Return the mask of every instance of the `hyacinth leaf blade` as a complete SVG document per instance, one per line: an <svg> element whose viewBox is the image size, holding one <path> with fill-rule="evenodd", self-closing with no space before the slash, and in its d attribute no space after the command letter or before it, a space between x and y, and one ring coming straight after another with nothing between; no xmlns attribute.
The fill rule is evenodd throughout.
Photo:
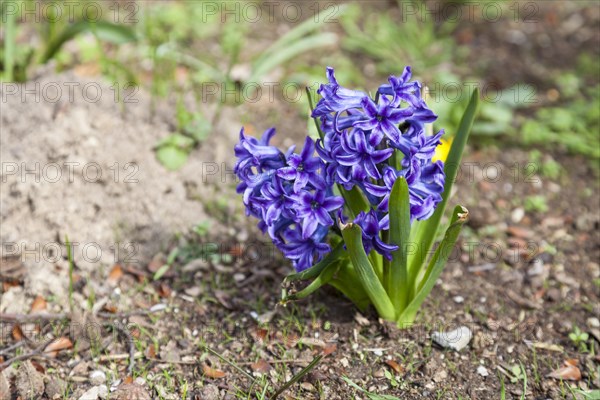
<svg viewBox="0 0 600 400"><path fill-rule="evenodd" d="M437 206L436 210L429 219L421 221L415 221L412 228L410 242L416 244L417 248L409 257L408 261L410 278L414 281L426 259L436 237L439 226L447 205L452 189L453 184L456 178L464 149L466 145L478 108L479 100L479 90L476 88L473 92L467 107L462 117L459 127L453 140L449 154L444 166L445 178L444 190L442 194L442 200Z"/></svg>
<svg viewBox="0 0 600 400"><path fill-rule="evenodd" d="M323 270L310 284L300 291L289 295L285 294L282 299L282 303L290 301L299 300L305 298L320 288L324 285L328 284L339 269L340 265L339 261L330 264L323 269Z"/></svg>
<svg viewBox="0 0 600 400"><path fill-rule="evenodd" d="M349 253L350 259L357 273L359 280L362 284L369 298L381 317L388 320L393 320L395 315L395 311L392 303L382 284L378 278L368 258L363 245L361 228L356 224L348 223L350 224L343 225L341 231Z"/></svg>
<svg viewBox="0 0 600 400"><path fill-rule="evenodd" d="M409 190L406 180L401 176L393 185L390 197L390 240L392 244L398 245L398 249L393 256L386 280L387 288L388 293L396 310L403 310L408 303L409 297L409 291L408 268L407 262L410 230L410 213Z"/></svg>
<svg viewBox="0 0 600 400"><path fill-rule="evenodd" d="M436 250L428 265L423 277L421 281L418 285L418 289L408 305L401 313L397 321L400 328L404 328L408 324L412 323L421 305L433 288L447 261L455 245L462 227L468 217L468 213L467 209L461 206L456 206L453 212L451 221L442 241Z"/></svg>
<svg viewBox="0 0 600 400"><path fill-rule="evenodd" d="M369 209L369 205L366 199L360 192L356 186L349 190L346 190L338 184L338 188L341 194L344 199L345 203L353 218L357 216L361 211L367 212Z"/></svg>
<svg viewBox="0 0 600 400"><path fill-rule="evenodd" d="M339 270L335 277L329 282L329 285L337 289L345 296L354 303L361 312L365 311L371 303L369 298L363 287L360 283L359 279L353 265L348 262L341 262Z"/></svg>
<svg viewBox="0 0 600 400"><path fill-rule="evenodd" d="M315 125L320 138L323 140L325 136L325 135L320 126L318 118L314 118L310 117L312 113L314 110L314 101L313 94L310 89L311 88L307 87L305 88L307 95L307 97L309 105L310 112L309 114L309 118L312 119Z"/></svg>

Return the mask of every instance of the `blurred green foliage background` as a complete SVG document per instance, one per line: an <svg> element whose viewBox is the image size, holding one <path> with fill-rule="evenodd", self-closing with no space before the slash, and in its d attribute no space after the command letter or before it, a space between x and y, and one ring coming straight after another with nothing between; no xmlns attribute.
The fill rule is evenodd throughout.
<svg viewBox="0 0 600 400"><path fill-rule="evenodd" d="M26 82L41 65L50 64L57 72L78 68L102 76L110 82L144 87L156 98L171 96L177 97L176 131L157 144L157 157L167 168L176 169L184 163L190 151L208 138L223 106L243 105L244 100L215 101L218 111L209 118L203 110L187 108L181 99L186 92L200 93L207 81L247 93L248 85L271 81L310 86L323 82L325 65L335 66L339 81L373 91L375 84L391 74L399 74L405 65L411 65L414 74L429 87L431 105L440 117L435 127L452 137L473 84L484 88L483 106L473 132L474 145L517 146L581 155L596 165L600 159L600 68L598 42L568 43L572 56L566 56L562 65L554 65L551 54L538 56L541 73L528 80L527 64L502 60L501 54L514 50L514 42L537 58L535 40L541 35L550 35L551 47L560 37L551 36L550 31L560 31L562 15L586 15L586 10L598 6L591 2L538 2L532 10L524 4L506 1L493 2L501 17L484 12L488 2L476 9L468 2L394 1L346 2L287 2L277 3L262 1L78 1L71 4L68 17L64 8L45 1L2 1L0 79L5 82ZM297 109L307 113L304 100ZM583 21L593 30L595 21ZM290 3L294 10L281 11ZM455 13L463 5L460 17Z"/></svg>

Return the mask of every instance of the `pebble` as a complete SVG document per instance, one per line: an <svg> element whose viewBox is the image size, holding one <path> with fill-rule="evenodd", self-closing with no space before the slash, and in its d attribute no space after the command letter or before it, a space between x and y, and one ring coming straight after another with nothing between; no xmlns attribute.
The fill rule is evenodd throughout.
<svg viewBox="0 0 600 400"><path fill-rule="evenodd" d="M598 318L594 317L591 317L587 319L587 325L592 328L600 328L600 321Z"/></svg>
<svg viewBox="0 0 600 400"><path fill-rule="evenodd" d="M100 385L106 382L106 375L103 371L97 370L91 372L89 376L90 380L91 383L95 386Z"/></svg>
<svg viewBox="0 0 600 400"><path fill-rule="evenodd" d="M93 387L86 391L83 395L79 397L79 400L97 400L98 398L105 399L108 395L108 387L105 385L99 385Z"/></svg>
<svg viewBox="0 0 600 400"><path fill-rule="evenodd" d="M517 223L518 223L522 220L525 215L525 213L524 209L519 207L519 208L514 209L511 213L511 221L516 224Z"/></svg>
<svg viewBox="0 0 600 400"><path fill-rule="evenodd" d="M433 341L439 345L444 348L454 349L455 351L459 351L466 347L469 343L473 335L470 329L466 326L462 326L457 329L451 331L433 332L431 336Z"/></svg>
<svg viewBox="0 0 600 400"><path fill-rule="evenodd" d="M477 373L483 377L487 377L489 374L488 370L484 366L480 365L477 369Z"/></svg>
<svg viewBox="0 0 600 400"><path fill-rule="evenodd" d="M459 304L464 302L464 297L460 296L455 296L453 299L455 303Z"/></svg>

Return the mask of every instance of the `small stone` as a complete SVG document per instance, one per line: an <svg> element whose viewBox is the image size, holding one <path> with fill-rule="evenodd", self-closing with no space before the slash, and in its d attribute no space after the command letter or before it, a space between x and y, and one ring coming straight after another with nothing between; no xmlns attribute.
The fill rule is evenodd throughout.
<svg viewBox="0 0 600 400"><path fill-rule="evenodd" d="M442 347L447 348L454 349L455 351L459 351L466 347L469 343L472 337L472 333L470 329L466 326L462 326L458 328L458 329L446 332L433 332L431 337L433 341Z"/></svg>
<svg viewBox="0 0 600 400"><path fill-rule="evenodd" d="M384 369L382 368L380 369L379 369L373 373L373 377L378 378L383 378L385 375Z"/></svg>
<svg viewBox="0 0 600 400"><path fill-rule="evenodd" d="M101 390L100 386L95 386L89 389L79 397L79 400L96 400L100 398ZM106 391L106 395L108 392L108 390L105 385L102 385Z"/></svg>
<svg viewBox="0 0 600 400"><path fill-rule="evenodd" d="M515 208L511 213L511 221L516 224L520 222L523 218L525 216L525 212L523 208Z"/></svg>
<svg viewBox="0 0 600 400"><path fill-rule="evenodd" d="M592 328L600 328L600 321L598 318L594 317L591 317L587 319L587 325Z"/></svg>
<svg viewBox="0 0 600 400"><path fill-rule="evenodd" d="M58 399L63 399L65 395L67 388L67 383L63 380L57 377L47 378L45 385L45 392L49 399L53 400Z"/></svg>
<svg viewBox="0 0 600 400"><path fill-rule="evenodd" d="M8 381L2 372L1 374L0 372L0 399L4 400L5 399L10 399L11 397L10 386Z"/></svg>
<svg viewBox="0 0 600 400"><path fill-rule="evenodd" d="M103 384L98 386L98 395L100 399L105 399L109 398L109 391L107 386Z"/></svg>
<svg viewBox="0 0 600 400"><path fill-rule="evenodd" d="M314 386L309 382L303 382L299 385L301 386L303 390L305 390L309 392L313 392L316 391Z"/></svg>
<svg viewBox="0 0 600 400"><path fill-rule="evenodd" d="M455 296L453 299L455 303L460 304L464 302L464 297L460 296Z"/></svg>
<svg viewBox="0 0 600 400"><path fill-rule="evenodd" d="M202 288L199 286L194 286L184 289L185 294L186 294L193 297L198 297L202 292Z"/></svg>
<svg viewBox="0 0 600 400"><path fill-rule="evenodd" d="M91 384L95 386L101 385L102 384L106 382L106 375L103 371L97 370L91 372L89 376Z"/></svg>
<svg viewBox="0 0 600 400"><path fill-rule="evenodd" d="M448 375L445 369L440 369L434 374L433 379L433 381L437 383L444 382L447 378Z"/></svg>
<svg viewBox="0 0 600 400"><path fill-rule="evenodd" d="M143 387L134 383L132 384L126 384L120 385L118 389L114 393L111 397L111 399L118 400L133 400L131 399L140 400L151 400L151 397L147 390Z"/></svg>
<svg viewBox="0 0 600 400"><path fill-rule="evenodd" d="M16 384L17 391L20 397L24 399L36 399L41 398L44 391L45 384L44 383L43 375L37 371L31 362L28 360L23 362L17 371Z"/></svg>
<svg viewBox="0 0 600 400"><path fill-rule="evenodd" d="M488 370L483 365L479 365L477 369L477 373L483 377L487 377L489 374Z"/></svg>
<svg viewBox="0 0 600 400"><path fill-rule="evenodd" d="M202 389L201 394L201 398L205 400L220 400L220 395L219 390L217 386L212 384L208 384Z"/></svg>

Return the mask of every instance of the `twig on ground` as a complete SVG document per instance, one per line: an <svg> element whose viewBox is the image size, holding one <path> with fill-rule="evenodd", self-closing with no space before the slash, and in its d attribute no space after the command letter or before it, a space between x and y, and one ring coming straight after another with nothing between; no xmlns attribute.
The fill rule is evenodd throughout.
<svg viewBox="0 0 600 400"><path fill-rule="evenodd" d="M70 315L66 313L62 313L54 314L50 313L40 312L41 313L24 314L0 313L0 322L6 322L27 323L41 321L48 321L65 319L70 317Z"/></svg>
<svg viewBox="0 0 600 400"><path fill-rule="evenodd" d="M0 350L0 355L3 355L8 353L12 351L17 349L25 344L25 340L21 340L4 349Z"/></svg>
<svg viewBox="0 0 600 400"><path fill-rule="evenodd" d="M43 343L37 347L31 352L22 354L9 359L0 364L0 370L1 370L9 366L13 363L19 361L25 360L41 354L46 347L56 339L52 339Z"/></svg>
<svg viewBox="0 0 600 400"><path fill-rule="evenodd" d="M129 356L128 375L132 376L135 365L135 346L134 339L130 332L127 331L127 329L121 326L118 323L113 325L106 324L104 325L112 326L127 340L129 348Z"/></svg>
<svg viewBox="0 0 600 400"><path fill-rule="evenodd" d="M208 351L210 353L214 355L224 362L228 364L241 373L247 377L253 382L255 378L250 374L241 368L235 363L227 359L217 352L211 348L205 345L201 346Z"/></svg>
<svg viewBox="0 0 600 400"><path fill-rule="evenodd" d="M320 354L312 360L312 362L291 378L289 381L279 388L271 398L274 400L292 385L297 382L320 362L324 355Z"/></svg>

